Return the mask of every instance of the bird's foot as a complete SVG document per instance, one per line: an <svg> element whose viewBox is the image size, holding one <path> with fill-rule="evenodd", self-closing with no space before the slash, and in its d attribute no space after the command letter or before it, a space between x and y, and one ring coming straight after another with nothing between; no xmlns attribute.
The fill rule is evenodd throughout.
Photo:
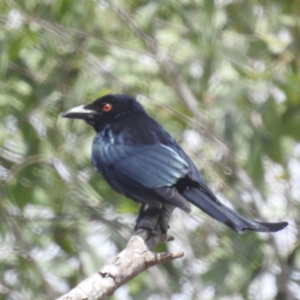
<svg viewBox="0 0 300 300"><path fill-rule="evenodd" d="M145 229L149 231L149 238L151 234L152 235L160 236L162 237L161 242L174 240L174 238L170 236L167 236L167 232L169 228L169 221L174 208L173 206L166 204L165 203L161 209L155 208L148 206L147 208L143 203L138 215L137 222L135 228L136 231L140 229Z"/></svg>

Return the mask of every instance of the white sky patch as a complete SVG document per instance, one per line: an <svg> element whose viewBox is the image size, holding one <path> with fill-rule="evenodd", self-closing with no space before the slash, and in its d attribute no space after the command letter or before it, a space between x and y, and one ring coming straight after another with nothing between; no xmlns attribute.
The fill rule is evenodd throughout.
<svg viewBox="0 0 300 300"><path fill-rule="evenodd" d="M30 116L30 122L33 127L34 127L38 134L40 139L45 139L47 135L47 129L45 125L43 116L39 112L35 111L33 111Z"/></svg>
<svg viewBox="0 0 300 300"><path fill-rule="evenodd" d="M111 65L111 63L102 61L101 67L101 71L106 73L110 73L114 71L114 67L112 63Z"/></svg>
<svg viewBox="0 0 300 300"><path fill-rule="evenodd" d="M243 202L249 204L249 206L252 202L252 195L247 191L242 191L239 197L240 197L240 198Z"/></svg>
<svg viewBox="0 0 300 300"><path fill-rule="evenodd" d="M185 300L192 299L193 297L193 287L189 281L188 281L184 278L183 277L180 281L181 289L181 293L174 294L171 296L171 300ZM204 300L205 299L201 298L202 299ZM201 295L197 295L199 296ZM202 294L201 296L202 298Z"/></svg>
<svg viewBox="0 0 300 300"><path fill-rule="evenodd" d="M202 75L204 71L203 66L200 62L193 62L190 67L189 70L190 75L194 78L199 79Z"/></svg>
<svg viewBox="0 0 300 300"><path fill-rule="evenodd" d="M60 278L57 277L52 274L46 273L44 276L48 283L53 287L55 287L55 290L62 294L67 292L70 288L67 283Z"/></svg>
<svg viewBox="0 0 300 300"><path fill-rule="evenodd" d="M252 63L252 66L255 71L259 73L261 73L265 71L266 67L264 62L258 60L254 60Z"/></svg>
<svg viewBox="0 0 300 300"><path fill-rule="evenodd" d="M277 246L279 253L283 255L288 255L294 248L298 239L297 234L298 236L298 230L294 221L295 220L289 219L284 219L290 224L286 228L273 234L273 237Z"/></svg>
<svg viewBox="0 0 300 300"><path fill-rule="evenodd" d="M266 101L269 97L269 89L265 87L264 88L256 89L251 89L251 93L250 91L249 96L255 103L259 104L262 104L266 102Z"/></svg>
<svg viewBox="0 0 300 300"><path fill-rule="evenodd" d="M68 263L71 267L71 268L76 270L79 269L80 265L80 261L76 258L74 257L70 257L72 258L68 259L67 263L68 261Z"/></svg>
<svg viewBox="0 0 300 300"><path fill-rule="evenodd" d="M290 282L289 281L288 286L291 292L294 297L294 299L295 299L299 300L300 298L300 287L298 283L294 282Z"/></svg>
<svg viewBox="0 0 300 300"><path fill-rule="evenodd" d="M12 245L7 243L5 245L2 240L0 244L0 260L3 261L4 261L9 258L14 250Z"/></svg>
<svg viewBox="0 0 300 300"><path fill-rule="evenodd" d="M220 246L220 244L218 236L213 232L207 236L206 241L207 245L212 248L216 248L216 247Z"/></svg>
<svg viewBox="0 0 300 300"><path fill-rule="evenodd" d="M10 115L5 118L6 131L7 129L8 134L14 134L18 129L18 121L16 117L12 115Z"/></svg>
<svg viewBox="0 0 300 300"><path fill-rule="evenodd" d="M216 288L212 285L207 285L203 287L202 292L202 299L204 300L208 300L215 299Z"/></svg>
<svg viewBox="0 0 300 300"><path fill-rule="evenodd" d="M94 234L88 237L87 241L100 257L107 259L112 259L117 253L117 248L113 242L110 239L108 235L98 233L100 234Z"/></svg>
<svg viewBox="0 0 300 300"><path fill-rule="evenodd" d="M299 202L300 200L300 163L299 159L293 158L291 158L288 163L288 168L290 175L291 179L290 180L291 188L290 192L292 197L297 201Z"/></svg>
<svg viewBox="0 0 300 300"><path fill-rule="evenodd" d="M299 158L300 158L300 143L297 143L294 147L293 151L293 155Z"/></svg>
<svg viewBox="0 0 300 300"><path fill-rule="evenodd" d="M130 300L133 298L128 294L130 293L130 289L128 285L124 285L120 287L114 292L114 295L113 293L115 299L118 300Z"/></svg>
<svg viewBox="0 0 300 300"><path fill-rule="evenodd" d="M0 165L0 180L7 181L11 178L12 174L12 172L4 167Z"/></svg>
<svg viewBox="0 0 300 300"><path fill-rule="evenodd" d="M193 259L193 264L191 265L191 269L194 275L199 275L203 274L207 272L209 268L209 264L201 259Z"/></svg>
<svg viewBox="0 0 300 300"><path fill-rule="evenodd" d="M4 280L11 285L16 285L18 282L18 274L16 270L11 269L11 270L6 271L4 274Z"/></svg>
<svg viewBox="0 0 300 300"><path fill-rule="evenodd" d="M190 151L196 151L202 148L203 142L203 140L201 136L198 132L194 130L188 129L189 130L185 130L183 134L184 143L186 144L185 149L188 148L189 148Z"/></svg>
<svg viewBox="0 0 300 300"><path fill-rule="evenodd" d="M26 219L30 219L34 220L36 218L41 218L45 220L47 220L53 218L55 215L51 208L40 205L27 204L24 208L23 213L23 214Z"/></svg>
<svg viewBox="0 0 300 300"><path fill-rule="evenodd" d="M149 66L157 65L156 64L156 62L151 56L147 55L139 55L139 62L144 65Z"/></svg>
<svg viewBox="0 0 300 300"><path fill-rule="evenodd" d="M22 212L21 212L19 207L13 204L12 204L7 208L7 212L8 211L10 215L21 216L22 214Z"/></svg>
<svg viewBox="0 0 300 300"><path fill-rule="evenodd" d="M294 280L300 281L300 272L298 271L292 271L291 275L291 279Z"/></svg>
<svg viewBox="0 0 300 300"><path fill-rule="evenodd" d="M61 160L56 157L54 158L53 159L53 165L56 170L63 180L69 182L71 181L71 177L70 173L65 165Z"/></svg>
<svg viewBox="0 0 300 300"><path fill-rule="evenodd" d="M19 28L22 24L22 16L20 12L16 9L12 9L9 14L8 17L6 24L6 28L11 29L15 29Z"/></svg>
<svg viewBox="0 0 300 300"><path fill-rule="evenodd" d="M277 34L277 36L281 41L282 42L287 45L293 40L288 30L287 30L283 28L282 29L281 28Z"/></svg>
<svg viewBox="0 0 300 300"><path fill-rule="evenodd" d="M172 224L176 222L176 226L183 226L189 231L193 231L197 229L199 225L199 221L192 215L188 214L185 212L179 209L177 209L173 212L173 216L170 221L171 222L171 226L172 228ZM197 207L196 210L199 210ZM180 224L179 222L178 220L180 220Z"/></svg>
<svg viewBox="0 0 300 300"><path fill-rule="evenodd" d="M287 212L286 210L287 204L287 195L289 187L289 183L286 179L284 175L285 175L285 171L283 167L279 164L275 163L270 160L265 158L263 162L264 166L265 173L264 179L268 186L268 190L269 190L266 203L261 209L264 216L269 217L267 218L274 217L272 218L281 217L279 218L286 216Z"/></svg>
<svg viewBox="0 0 300 300"><path fill-rule="evenodd" d="M30 252L31 257L36 261L40 261L38 262L44 261L48 261L53 259L57 257L57 256L61 251L60 247L56 244L52 243L54 244L50 244L47 248L40 249L42 248L33 248Z"/></svg>
<svg viewBox="0 0 300 300"><path fill-rule="evenodd" d="M118 250L115 244L111 241L110 236L103 232L103 231L105 227L101 224L94 222L90 222L87 229L90 234L87 238L87 241L90 246L94 249L97 254L98 255L106 260L112 259L118 252Z"/></svg>
<svg viewBox="0 0 300 300"><path fill-rule="evenodd" d="M269 299L273 299L274 297L277 293L276 278L273 274L267 273L255 279L254 279L250 285L249 290L249 299L254 300Z"/></svg>
<svg viewBox="0 0 300 300"><path fill-rule="evenodd" d="M274 97L272 98L276 101L275 102L279 104L284 102L287 98L285 93L280 89L276 86L272 86L270 89L270 94Z"/></svg>

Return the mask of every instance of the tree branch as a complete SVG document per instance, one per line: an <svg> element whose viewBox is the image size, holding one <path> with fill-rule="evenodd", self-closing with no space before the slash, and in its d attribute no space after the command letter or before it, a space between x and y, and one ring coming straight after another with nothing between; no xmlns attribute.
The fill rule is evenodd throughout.
<svg viewBox="0 0 300 300"><path fill-rule="evenodd" d="M118 254L112 262L105 265L96 273L90 276L69 292L56 300L98 300L107 299L116 289L141 273L151 267L184 256L182 251L170 253L157 253L152 251L158 243L172 240L172 237L168 237L165 229L166 225L168 226L170 217L174 209L172 205L165 205L162 209L150 208L140 212L135 231L124 250Z"/></svg>

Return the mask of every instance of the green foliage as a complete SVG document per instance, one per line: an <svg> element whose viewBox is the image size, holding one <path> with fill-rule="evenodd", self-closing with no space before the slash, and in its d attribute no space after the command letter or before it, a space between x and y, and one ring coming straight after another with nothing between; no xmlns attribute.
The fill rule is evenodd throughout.
<svg viewBox="0 0 300 300"><path fill-rule="evenodd" d="M172 223L170 232L176 239L171 245L159 245L157 251L165 251L178 247L186 253L184 259L149 270L130 282L114 299L176 299L300 299L296 289L300 258L298 245L299 211L299 198L300 78L299 1L209 1L44 1L0 1L0 162L0 299L53 299L96 270L124 247L133 229L138 205L113 192L100 175L95 173L90 164L90 150L94 132L82 122L61 119L62 112L74 106L89 102L107 93L127 93L138 97L150 114L167 128L191 156L213 189L223 198L228 198L235 208L249 217L273 221L287 218L292 224L282 233L272 235L249 233L239 236L197 210L193 210L193 218L178 212ZM269 295L260 286L267 275L275 279Z"/></svg>

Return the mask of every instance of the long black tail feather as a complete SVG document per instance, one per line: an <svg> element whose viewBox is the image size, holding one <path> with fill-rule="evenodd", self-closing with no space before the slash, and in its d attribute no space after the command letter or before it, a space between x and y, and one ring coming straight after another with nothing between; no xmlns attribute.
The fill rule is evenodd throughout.
<svg viewBox="0 0 300 300"><path fill-rule="evenodd" d="M212 198L199 188L187 188L182 194L186 199L199 208L208 214L215 219L225 224L235 231L239 233L243 233L247 230L259 232L275 232L284 229L289 223L285 222L274 223L258 222L247 218L234 211L220 203L218 200Z"/></svg>

